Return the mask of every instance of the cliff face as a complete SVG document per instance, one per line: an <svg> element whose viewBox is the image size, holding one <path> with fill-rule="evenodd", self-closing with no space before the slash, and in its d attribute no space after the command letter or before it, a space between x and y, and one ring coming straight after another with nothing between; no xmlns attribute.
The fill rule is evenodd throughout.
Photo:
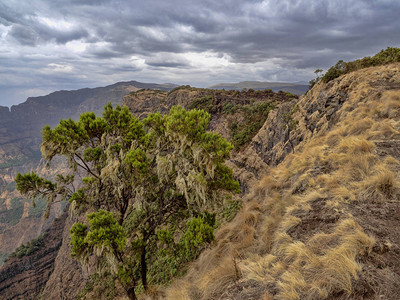
<svg viewBox="0 0 400 300"><path fill-rule="evenodd" d="M10 258L0 270L0 299L38 299L41 294L44 287L54 269L54 261L59 251L58 251L62 243L62 233L65 226L65 222L67 218L67 213L64 213L59 219L55 220L50 228L43 233L43 243L38 250L31 254L20 258Z"/></svg>
<svg viewBox="0 0 400 300"><path fill-rule="evenodd" d="M62 243L54 260L54 270L48 278L48 279L41 294L41 299L75 299L76 297L85 286L88 280L90 274L87 266L83 266L75 260L71 259L70 252L71 254L70 233L69 231L73 224L79 220L74 220L71 216L66 219L65 226L59 232L59 234L62 239Z"/></svg>

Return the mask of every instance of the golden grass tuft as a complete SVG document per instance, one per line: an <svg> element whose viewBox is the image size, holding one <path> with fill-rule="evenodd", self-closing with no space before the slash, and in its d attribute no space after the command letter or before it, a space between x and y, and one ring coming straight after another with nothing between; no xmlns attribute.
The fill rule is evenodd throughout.
<svg viewBox="0 0 400 300"><path fill-rule="evenodd" d="M400 95L399 91L394 91L390 90L392 91L387 91L382 95L381 100L382 104L378 107L379 111L379 115L385 118L395 118L400 117Z"/></svg>
<svg viewBox="0 0 400 300"><path fill-rule="evenodd" d="M246 278L258 281L265 282L263 281L270 282L274 280L274 278L270 272L272 268L272 264L276 261L276 256L269 254L265 256L260 256L256 255L246 260L242 261L239 265L242 275Z"/></svg>
<svg viewBox="0 0 400 300"><path fill-rule="evenodd" d="M347 128L347 130L346 135L358 135L363 133L369 129L371 128L374 123L374 121L370 118L366 118L359 120L356 122L352 122Z"/></svg>
<svg viewBox="0 0 400 300"><path fill-rule="evenodd" d="M344 138L340 141L338 146L337 149L340 152L348 153L350 154L371 153L375 149L375 145L373 142L353 136L349 136Z"/></svg>
<svg viewBox="0 0 400 300"><path fill-rule="evenodd" d="M349 181L359 181L363 180L367 177L373 172L376 159L375 155L366 153L368 154L350 155L347 156L348 161L336 174L343 179Z"/></svg>
<svg viewBox="0 0 400 300"><path fill-rule="evenodd" d="M173 285L170 286L166 293L166 298L168 299L185 300L189 300L193 299L189 296L190 284L184 280L176 280Z"/></svg>
<svg viewBox="0 0 400 300"><path fill-rule="evenodd" d="M197 282L197 287L202 291L202 295L203 299L215 299L215 295L219 292L224 290L233 282L239 279L238 276L238 271L235 265L235 262L230 258L228 257L223 260L207 274L201 278L201 281Z"/></svg>
<svg viewBox="0 0 400 300"><path fill-rule="evenodd" d="M398 188L398 184L394 173L390 170L384 165L381 165L376 168L374 175L369 178L363 182L360 186L360 190L359 199L365 201L367 200L372 201L383 201L392 198Z"/></svg>
<svg viewBox="0 0 400 300"><path fill-rule="evenodd" d="M390 119L385 119L378 122L377 122L372 126L370 131L368 133L368 138L371 139L376 139L374 140L393 138L395 135L399 135L399 131L396 130L395 127L396 124Z"/></svg>

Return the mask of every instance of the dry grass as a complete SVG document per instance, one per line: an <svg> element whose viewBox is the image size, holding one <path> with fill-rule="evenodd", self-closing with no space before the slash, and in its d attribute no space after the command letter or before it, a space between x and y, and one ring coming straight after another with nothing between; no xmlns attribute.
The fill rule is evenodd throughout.
<svg viewBox="0 0 400 300"><path fill-rule="evenodd" d="M400 117L400 95L398 91L386 91L382 96L382 103L378 108L378 115L385 118L395 118Z"/></svg>
<svg viewBox="0 0 400 300"><path fill-rule="evenodd" d="M216 246L204 252L185 278L169 289L167 299L217 299L223 290L232 285L240 276L242 280L254 280L267 286L267 292L260 295L260 299L326 299L340 293L351 295L362 268L360 258L369 256L375 242L374 237L367 235L360 226L358 220L349 213L349 205L357 205L358 201L368 202L385 201L397 195L399 187L397 173L399 162L391 156L380 157L374 141L399 137L400 121L393 119L400 116L400 93L396 91L377 91L362 77L381 76L372 70L367 69L360 73L352 73L325 86L319 84L298 102L300 109L296 117L299 121L299 130L305 139L296 149L295 153L289 154L281 164L268 170L268 175L261 179L245 199L243 208L232 222L220 229L216 235ZM306 116L316 122L318 130L307 132L307 122L304 117L307 103L320 101L318 97L321 91L328 95L338 90L348 92L349 97L337 113L335 123L328 123L326 116Z"/></svg>

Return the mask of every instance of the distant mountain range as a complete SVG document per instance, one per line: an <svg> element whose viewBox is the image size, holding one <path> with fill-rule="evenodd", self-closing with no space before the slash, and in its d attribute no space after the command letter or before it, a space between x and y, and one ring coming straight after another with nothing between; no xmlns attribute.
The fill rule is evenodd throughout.
<svg viewBox="0 0 400 300"><path fill-rule="evenodd" d="M309 89L308 85L302 82L298 83L274 82L249 81L245 81L237 83L222 83L213 85L208 88L214 89L237 90L250 89L259 90L270 89L275 92L281 91L288 92L298 95L302 95Z"/></svg>

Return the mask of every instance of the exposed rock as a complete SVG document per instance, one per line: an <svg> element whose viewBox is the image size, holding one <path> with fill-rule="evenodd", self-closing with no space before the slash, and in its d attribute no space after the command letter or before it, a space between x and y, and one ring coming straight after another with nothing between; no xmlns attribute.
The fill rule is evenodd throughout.
<svg viewBox="0 0 400 300"><path fill-rule="evenodd" d="M70 255L71 251L70 238L70 229L74 223L71 217L67 218L62 234L62 244L58 252L54 262L54 270L46 283L46 285L42 293L42 299L75 299L76 297L85 286L87 282L89 275L87 267L82 265L77 261L72 259Z"/></svg>
<svg viewBox="0 0 400 300"><path fill-rule="evenodd" d="M38 250L30 255L19 258L10 258L0 269L0 299L37 299L38 298L54 269L54 261L57 255L62 242L62 233L65 226L65 222L68 214L64 213L61 217L54 222L51 227L43 235L43 239L44 245Z"/></svg>

